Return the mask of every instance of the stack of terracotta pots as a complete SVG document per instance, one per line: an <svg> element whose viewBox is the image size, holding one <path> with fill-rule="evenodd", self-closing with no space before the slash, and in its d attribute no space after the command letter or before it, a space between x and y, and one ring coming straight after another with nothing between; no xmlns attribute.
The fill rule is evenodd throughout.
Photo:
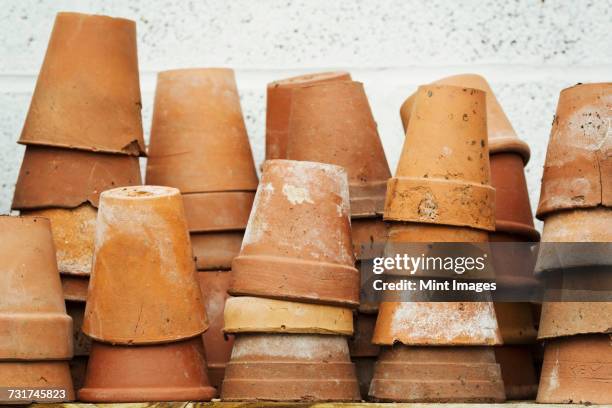
<svg viewBox="0 0 612 408"><path fill-rule="evenodd" d="M196 275L183 204L179 190L169 187L141 186L119 188L105 191L101 195L97 221L93 265L83 326L83 332L93 340L84 386L79 392L79 399L85 401L112 402L198 400L206 400L215 396L215 389L209 385L202 335L207 328L207 319Z"/></svg>
<svg viewBox="0 0 612 408"><path fill-rule="evenodd" d="M524 244L512 246L496 243L513 242L539 242L539 234L533 225L533 219L523 167L530 159L530 150L527 144L519 139L487 81L482 76L474 74L464 74L449 77L436 81L432 84L458 86L478 89L486 93L486 110L491 176L491 184L496 189L495 212L495 231L489 233L489 240L494 243L491 249L495 271L495 278L499 291L508 290L521 296L537 286L537 281L533 275L534 258L528 245ZM536 338L536 327L534 323L531 304L524 302L495 303L495 309L504 344L495 348L496 357L502 371L507 399L534 399L537 391L537 380L532 354L532 348ZM413 101L417 97L413 95L405 101L401 108L400 113L405 131L409 122Z"/></svg>
<svg viewBox="0 0 612 408"><path fill-rule="evenodd" d="M374 119L362 83L351 81L350 75L344 72L307 75L274 82L268 85L266 147L267 158L281 158L328 163L344 167L348 173L350 197L352 237L358 268L361 274L362 289L359 309L355 317L355 335L349 343L353 360L357 365L362 394L366 399L374 363L378 354L378 347L370 344L377 310L377 303L371 288L372 259L381 255L386 237L387 227L382 218L386 185L390 172Z"/></svg>
<svg viewBox="0 0 612 408"><path fill-rule="evenodd" d="M146 176L147 183L177 187L182 194L203 297L209 314L211 327L204 335L211 381L218 388L224 376L224 370L232 349L232 338L223 335L223 310L230 278L231 261L239 252L258 182L233 71L229 69L208 69L171 70L159 73L156 91Z"/></svg>
<svg viewBox="0 0 612 408"><path fill-rule="evenodd" d="M90 345L80 331L91 265L96 215L100 193L108 188L141 184L138 156L144 154L135 23L129 20L72 13L58 13L19 143L27 145L15 191L12 208L26 214L50 218L67 310L75 322L75 358L72 362L75 385L81 385Z"/></svg>
<svg viewBox="0 0 612 408"><path fill-rule="evenodd" d="M6 394L7 389L28 390L55 390L49 399L56 401L67 401L74 400L74 392L68 362L73 355L72 336L72 320L66 313L57 266L55 250L48 219L37 217L18 217L0 216L0 383L3 388L0 392L0 400L7 400L10 396ZM42 398L25 395L21 403Z"/></svg>
<svg viewBox="0 0 612 408"><path fill-rule="evenodd" d="M396 247L402 249L402 244L448 242L487 243L489 232L494 230L494 190L490 184L489 155L486 119L486 93L476 89L446 85L420 86L412 100L405 142L396 173L388 182L384 214L385 220L392 221L385 250L385 256L395 256ZM480 402L503 401L505 397L501 373L491 346L502 342L492 301L459 302L427 302L401 297L402 302L389 296L380 303L373 342L383 347L376 365L369 396L382 401L431 402ZM393 271L399 278L411 279L400 271Z"/></svg>
<svg viewBox="0 0 612 408"><path fill-rule="evenodd" d="M265 163L239 256L232 263L232 278L229 293L240 297L227 299L225 311L225 332L237 334L230 361L227 367L221 395L223 400L316 401L360 400L358 384L350 356L346 337L353 333L352 309L359 304L359 278L351 245L348 184L346 172L338 166L303 161L271 160Z"/></svg>
<svg viewBox="0 0 612 408"><path fill-rule="evenodd" d="M570 301L574 293L603 293L608 300L612 282L612 194L612 141L610 124L612 107L612 83L578 84L563 90L560 95L550 137L544 169L540 199L537 216L544 221L541 247L535 271L552 283L547 289L556 297L543 303L538 337L545 341L545 354L537 401L545 403L579 403L612 404L612 376L609 369L612 365L612 340L609 333L612 323L612 301Z"/></svg>

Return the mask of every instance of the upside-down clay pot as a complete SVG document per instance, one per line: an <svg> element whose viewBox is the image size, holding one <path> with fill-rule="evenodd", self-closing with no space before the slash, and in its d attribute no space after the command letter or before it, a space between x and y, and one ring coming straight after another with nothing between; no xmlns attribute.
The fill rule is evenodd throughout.
<svg viewBox="0 0 612 408"><path fill-rule="evenodd" d="M388 181L384 217L388 221L402 221L470 227L490 231L494 230L495 224L494 209L495 191L490 184L489 155L487 140L485 93L475 89L446 86L429 85L418 88L402 151L395 176Z"/></svg>
<svg viewBox="0 0 612 408"><path fill-rule="evenodd" d="M302 334L241 334L236 337L230 362L227 366L226 373L222 388L221 398L226 401L356 401L360 399L359 389L354 366L350 360L346 339L341 336Z"/></svg>
<svg viewBox="0 0 612 408"><path fill-rule="evenodd" d="M380 347L372 343L372 338L374 329L376 322L376 315L372 314L356 313L354 317L354 335L348 341L351 358L358 357L377 357L380 351Z"/></svg>
<svg viewBox="0 0 612 408"><path fill-rule="evenodd" d="M280 300L243 296L245 297L232 297L226 300L224 315L224 333L289 333L353 335L353 318L351 309L334 306L300 303Z"/></svg>
<svg viewBox="0 0 612 408"><path fill-rule="evenodd" d="M183 194L183 199L188 226L190 233L205 232L238 231L244 231L246 227L255 195L254 191L250 192L224 192Z"/></svg>
<svg viewBox="0 0 612 408"><path fill-rule="evenodd" d="M533 400L537 394L538 382L535 371L533 357L531 351L530 345L516 345L508 346L504 345L495 348L495 358L500 367L504 384L506 398L509 400Z"/></svg>
<svg viewBox="0 0 612 408"><path fill-rule="evenodd" d="M595 83L593 84L580 84L563 90L560 94L555 117L553 123L546 156L539 203L537 213L538 218L543 219L551 212L562 210L603 206L612 207L612 140L609 136L609 115L612 108L612 83Z"/></svg>
<svg viewBox="0 0 612 408"><path fill-rule="evenodd" d="M552 340L546 343L542 372L536 402L541 403L611 404L612 404L612 340L610 334L596 334L592 335L581 335L561 338Z"/></svg>
<svg viewBox="0 0 612 408"><path fill-rule="evenodd" d="M493 349L485 347L408 347L399 344L392 347L383 349L376 365L370 389L369 396L378 401L403 402L501 402L505 400L504 387L499 366L496 362Z"/></svg>
<svg viewBox="0 0 612 408"><path fill-rule="evenodd" d="M22 215L28 215L49 218L55 246L59 272L63 274L89 276L91 269L94 243L97 209L89 204L84 204L70 209L58 208L51 208L36 210L21 211Z"/></svg>
<svg viewBox="0 0 612 408"><path fill-rule="evenodd" d="M0 360L69 360L72 356L72 319L67 315L63 298L49 222L47 219L35 217L20 217L0 216Z"/></svg>
<svg viewBox="0 0 612 408"><path fill-rule="evenodd" d="M63 391L63 396L57 393L58 398L52 402L71 401L75 400L75 394L68 361L0 361L0 384L4 387L11 389L51 389ZM36 398L24 399L18 401L22 404L39 400Z"/></svg>
<svg viewBox="0 0 612 408"><path fill-rule="evenodd" d="M134 155L144 155L145 149L141 119L141 101L136 44L136 26L134 21L104 16L62 12L57 14L43 64L41 68L19 143L41 145Z"/></svg>
<svg viewBox="0 0 612 408"><path fill-rule="evenodd" d="M146 184L174 186L184 193L195 193L229 191L255 191L258 182L233 71L229 69L217 68L206 69L183 69L160 72L158 76L146 174Z"/></svg>
<svg viewBox="0 0 612 408"><path fill-rule="evenodd" d="M90 204L97 208L100 193L105 190L118 187L142 184L138 158L130 156L92 152L44 146L27 146L16 185L11 209L18 210L42 209L51 207L68 209L77 207L83 204Z"/></svg>
<svg viewBox="0 0 612 408"><path fill-rule="evenodd" d="M266 112L266 147L265 156L266 160L277 159L286 159L287 141L287 136L291 111L291 102L294 89L301 87L325 82L340 81L350 81L351 77L348 72L338 71L302 75L272 82L267 85Z"/></svg>
<svg viewBox="0 0 612 408"><path fill-rule="evenodd" d="M190 236L193 252L195 258L197 270L202 271L226 270L230 269L234 258L239 254L244 234L244 231L223 231L219 232L191 233Z"/></svg>
<svg viewBox="0 0 612 408"><path fill-rule="evenodd" d="M370 217L383 212L386 183L391 175L373 116L362 83L350 81L334 81L296 88L292 93L291 108L287 138L287 159L329 163L344 167L348 173L352 217Z"/></svg>
<svg viewBox="0 0 612 408"><path fill-rule="evenodd" d="M206 316L196 275L180 192L176 188L153 186L121 187L106 191L101 195L97 221L93 266L90 282L83 329L84 333L96 340L119 344L148 344L174 341L199 335L207 329Z"/></svg>
<svg viewBox="0 0 612 408"><path fill-rule="evenodd" d="M212 385L219 390L224 377L225 367L230 358L234 337L223 333L225 303L228 296L227 292L230 282L231 271L205 271L197 274L207 315L209 322L209 328L202 336L204 342L209 379Z"/></svg>
<svg viewBox="0 0 612 408"><path fill-rule="evenodd" d="M123 402L209 400L214 396L216 391L209 383L207 375L205 355L201 335L190 339L166 344L139 346L124 346L93 342L84 387L79 390L78 395L79 400L90 402Z"/></svg>
<svg viewBox="0 0 612 408"><path fill-rule="evenodd" d="M346 173L341 167L327 164L284 160L271 160L264 163L262 179L259 185L239 256L232 261L233 279L228 293L234 295L249 295L312 303L322 303L355 308L359 303L359 274L354 265L349 215L348 183Z"/></svg>

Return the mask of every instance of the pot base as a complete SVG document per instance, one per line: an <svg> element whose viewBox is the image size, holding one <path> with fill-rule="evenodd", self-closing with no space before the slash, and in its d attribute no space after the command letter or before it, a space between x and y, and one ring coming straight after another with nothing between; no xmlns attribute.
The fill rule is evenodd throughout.
<svg viewBox="0 0 612 408"><path fill-rule="evenodd" d="M54 400L54 402L71 401L75 399L73 384L69 367L68 361L50 361L46 362L34 361L0 361L0 383L3 387L24 389L52 389L65 390L65 398L62 400ZM19 400L20 404L36 401L32 399L30 400Z"/></svg>

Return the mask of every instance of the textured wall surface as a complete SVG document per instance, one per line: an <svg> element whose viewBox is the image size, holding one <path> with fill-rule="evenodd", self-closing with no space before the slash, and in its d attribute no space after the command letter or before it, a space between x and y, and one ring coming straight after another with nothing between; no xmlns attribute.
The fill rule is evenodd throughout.
<svg viewBox="0 0 612 408"><path fill-rule="evenodd" d="M392 170L397 163L403 136L398 110L401 103L419 84L457 73L476 72L487 77L519 135L531 145L532 159L526 169L532 204L537 204L541 174L551 122L560 90L578 82L609 81L612 70L612 43L610 37L612 0L571 2L567 1L506 0L432 1L407 0L355 1L308 0L299 1L245 0L235 1L87 0L4 0L0 12L0 203L0 214L9 211L13 188L24 149L16 144L53 23L56 11L76 11L125 17L137 20L139 56L143 94L145 133L149 130L156 71L184 67L228 66L235 68L248 130L257 163L263 161L265 117L265 86L268 81L307 72L336 69L349 70L355 79L364 82Z"/></svg>

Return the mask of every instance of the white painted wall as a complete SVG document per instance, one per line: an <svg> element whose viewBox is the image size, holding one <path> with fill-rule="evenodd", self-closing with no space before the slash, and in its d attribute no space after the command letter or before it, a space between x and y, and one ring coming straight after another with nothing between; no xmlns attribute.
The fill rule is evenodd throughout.
<svg viewBox="0 0 612 408"><path fill-rule="evenodd" d="M612 42L611 37L612 1L508 0L421 1L417 0L343 1L324 0L280 1L265 0L207 1L117 0L113 1L77 0L3 0L0 9L0 213L8 212L23 150L17 142L56 11L76 11L125 17L137 20L139 53L143 94L145 133L149 130L156 71L165 69L194 66L226 66L235 68L248 129L257 164L263 160L265 117L265 85L269 81L310 71L348 69L355 79L364 82L392 169L397 164L403 136L398 110L402 100L419 85L455 73L474 72L487 76L518 134L531 145L532 159L526 169L533 207L537 204L542 168L550 126L560 90L577 82L611 81L612 71Z"/></svg>

